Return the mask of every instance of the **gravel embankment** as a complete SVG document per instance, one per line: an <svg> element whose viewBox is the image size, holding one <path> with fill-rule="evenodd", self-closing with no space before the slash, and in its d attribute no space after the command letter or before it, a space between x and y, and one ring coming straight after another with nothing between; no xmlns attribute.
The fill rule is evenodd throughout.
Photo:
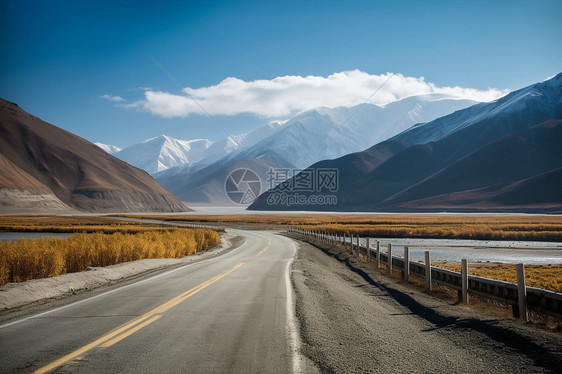
<svg viewBox="0 0 562 374"><path fill-rule="evenodd" d="M321 250L307 243L300 242L300 248L293 266L293 281L296 293L296 312L300 323L303 354L310 358L324 373L560 373L562 366L562 335L541 330L514 320L480 314L451 305L445 302L407 287L399 282L387 278L353 258L344 250Z"/></svg>

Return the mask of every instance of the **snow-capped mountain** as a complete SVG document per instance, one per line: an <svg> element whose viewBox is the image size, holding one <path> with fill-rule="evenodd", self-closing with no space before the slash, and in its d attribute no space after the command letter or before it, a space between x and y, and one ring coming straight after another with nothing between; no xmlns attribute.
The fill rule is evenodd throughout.
<svg viewBox="0 0 562 374"><path fill-rule="evenodd" d="M196 166L200 168L213 163L230 154L249 147L276 132L283 125L277 122L273 122L248 133L228 137L216 142L205 139L181 140L164 135L148 139L144 142L133 145L117 152L114 155L130 164L145 170L150 174L155 175L172 168L192 168Z"/></svg>
<svg viewBox="0 0 562 374"><path fill-rule="evenodd" d="M93 143L105 151L110 154L114 154L122 150L118 147L113 145L108 145L103 143L97 142Z"/></svg>
<svg viewBox="0 0 562 374"><path fill-rule="evenodd" d="M116 153L115 156L123 160L152 174L174 167L197 162L204 158L205 152L212 144L209 140L203 139L198 139L186 141L177 139L164 135L148 139L143 142L126 148Z"/></svg>
<svg viewBox="0 0 562 374"><path fill-rule="evenodd" d="M346 154L363 150L379 142L387 139L407 129L417 123L423 123L475 104L473 100L456 99L439 94L431 94L410 97L390 103L383 107L371 104L365 104L352 107L320 108L304 112L290 119L274 137L270 137L237 155L236 159L260 157L267 153L274 153L283 157L289 165L298 168L303 168L317 161L336 158Z"/></svg>
<svg viewBox="0 0 562 374"><path fill-rule="evenodd" d="M552 100L560 100L561 78L560 74L548 80L537 83L513 92L503 97L488 103L480 103L464 110L438 119L426 125L422 123L412 127L403 133L399 135L402 142L406 142L410 145L419 144L424 144L436 141L452 133L460 131L477 123L493 118L509 118L515 113L519 116L527 110L539 113L551 113L553 109L560 105L559 101L552 102Z"/></svg>
<svg viewBox="0 0 562 374"><path fill-rule="evenodd" d="M419 122L429 121L438 117L475 104L474 101L453 98L441 95L422 95L408 98L388 104L384 107L368 104L353 107L319 108L298 114L283 125L277 124L278 130L252 145L243 138L241 150L231 153L213 163L205 163L205 168L198 164L194 167L174 168L154 176L159 182L186 202L223 204L230 202L224 192L224 182L229 173L238 168L253 168L262 181L263 188L267 190L268 168L303 168L319 160L336 158L349 153L363 150L400 132Z"/></svg>
<svg viewBox="0 0 562 374"><path fill-rule="evenodd" d="M239 135L230 136L219 141L212 143L205 155L205 157L197 165L198 168L211 164L229 155L239 152L252 146L274 134L285 125L278 122L272 122L272 123L262 126L253 131Z"/></svg>
<svg viewBox="0 0 562 374"><path fill-rule="evenodd" d="M326 160L310 165L312 169L326 168L339 171L339 184L336 191L330 192L338 201L335 205L294 204L290 206L272 203L268 198L272 194L286 190L288 182L262 194L248 209L267 210L391 211L424 212L430 211L525 212L562 212L562 124L562 72L551 79L520 89L492 102L478 104L423 124L416 125L389 139L361 152L354 153L332 160ZM302 201L311 201L305 197L312 193L301 191Z"/></svg>

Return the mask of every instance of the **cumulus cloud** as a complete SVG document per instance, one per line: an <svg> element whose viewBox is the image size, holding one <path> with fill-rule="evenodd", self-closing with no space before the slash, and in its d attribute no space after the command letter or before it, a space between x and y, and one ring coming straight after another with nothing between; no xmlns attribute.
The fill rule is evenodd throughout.
<svg viewBox="0 0 562 374"><path fill-rule="evenodd" d="M213 115L234 115L244 113L250 113L267 117L283 117L302 111L322 106L326 107L351 106L363 103L371 96L370 103L383 105L409 96L427 94L440 94L459 99L471 99L477 101L490 101L507 94L507 90L490 89L484 90L460 87L442 87L426 81L423 77L417 78L390 74L373 75L357 70L353 70L333 74L327 77L315 76L283 76L268 80L247 81L230 77L225 79L216 85L198 88L185 88L181 94L152 90L144 91L144 98L126 106L137 108L165 118L185 117L191 114L205 114L205 110Z"/></svg>
<svg viewBox="0 0 562 374"><path fill-rule="evenodd" d="M109 101L116 102L122 102L126 100L120 96L116 96L105 94L99 97L101 98Z"/></svg>

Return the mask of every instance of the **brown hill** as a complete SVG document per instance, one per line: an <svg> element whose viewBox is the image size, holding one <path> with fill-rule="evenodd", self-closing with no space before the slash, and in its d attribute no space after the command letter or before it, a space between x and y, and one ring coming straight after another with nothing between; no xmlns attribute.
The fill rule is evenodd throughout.
<svg viewBox="0 0 562 374"><path fill-rule="evenodd" d="M110 155L95 145L71 133L43 121L29 114L13 103L0 99L0 210L13 212L19 209L23 211L33 210L38 206L29 201L43 202L37 209L41 211L53 208L62 209L64 205L70 208L82 211L143 211L170 212L185 211L186 207L172 194L161 186L145 172L130 165ZM46 199L54 203L45 203ZM32 195L37 198L29 200Z"/></svg>

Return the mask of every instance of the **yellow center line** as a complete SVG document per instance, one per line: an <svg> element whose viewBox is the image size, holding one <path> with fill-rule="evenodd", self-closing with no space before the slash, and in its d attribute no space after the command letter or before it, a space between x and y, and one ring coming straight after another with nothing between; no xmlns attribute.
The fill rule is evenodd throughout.
<svg viewBox="0 0 562 374"><path fill-rule="evenodd" d="M102 348L106 348L111 346L120 341L131 335L135 332L143 328L153 322L157 320L162 316L160 315L156 315L144 322L126 331L120 335L106 342L101 345Z"/></svg>
<svg viewBox="0 0 562 374"><path fill-rule="evenodd" d="M259 252L257 253L257 257L258 256L265 252L271 245L271 240L269 240L268 243L268 245L263 249Z"/></svg>
<svg viewBox="0 0 562 374"><path fill-rule="evenodd" d="M100 346L104 348L109 347L134 333L160 318L161 314L176 306L187 299L205 288L221 279L242 266L245 263L239 263L229 270L206 281L177 296L125 325L78 349L39 369L34 372L38 374L47 372L69 361L76 359L85 353L96 347Z"/></svg>

